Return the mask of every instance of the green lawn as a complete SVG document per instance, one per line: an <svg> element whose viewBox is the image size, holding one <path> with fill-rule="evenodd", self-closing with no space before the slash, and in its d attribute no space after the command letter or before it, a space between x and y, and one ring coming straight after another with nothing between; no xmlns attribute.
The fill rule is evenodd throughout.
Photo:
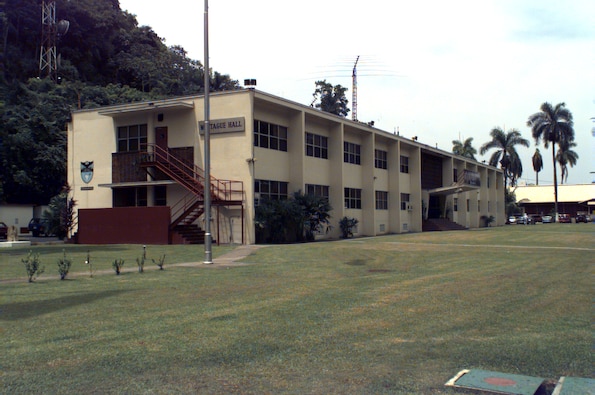
<svg viewBox="0 0 595 395"><path fill-rule="evenodd" d="M550 224L530 226L517 225L457 232L437 232L267 247L243 260L252 264L225 268L175 266L180 262L201 262L205 256L202 246L147 246L148 261L166 253L166 270L129 271L117 277L110 266L115 258L126 259L125 269L136 269L135 258L142 254L142 246L37 246L26 248L0 249L0 331L3 347L0 357L0 393L21 394L39 393L270 394L454 394L462 392L444 387L444 383L461 369L483 369L555 379L561 376L593 377L592 316L594 257L593 224ZM46 272L30 285L20 260L30 251L39 252ZM73 272L65 282L58 279L56 262L64 250L73 260ZM92 278L84 261L89 250L96 271ZM232 249L213 246L214 257Z"/></svg>

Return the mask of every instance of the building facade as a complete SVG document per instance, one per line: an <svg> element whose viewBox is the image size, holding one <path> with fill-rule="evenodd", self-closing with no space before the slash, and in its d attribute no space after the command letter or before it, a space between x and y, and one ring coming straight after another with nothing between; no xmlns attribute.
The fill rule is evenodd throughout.
<svg viewBox="0 0 595 395"><path fill-rule="evenodd" d="M254 221L255 208L262 199L285 199L297 190L327 197L332 207L332 228L320 232L319 238L339 238L339 220L346 216L359 220L355 235L364 236L423 231L426 219L442 218L469 228L485 226L485 218L493 217L492 225L503 225L505 221L504 183L501 170L362 123L336 116L256 90L251 89L210 94L210 161L213 239L220 243L257 243ZM140 228L167 229L169 243L189 242L182 233L183 226L203 227L204 173L204 96L192 96L159 101L128 104L74 112L68 127L68 181L78 208L78 233L83 242L113 242L101 239L101 234L119 234L119 240L144 243L134 235L152 238ZM105 224L108 217L113 225Z"/></svg>

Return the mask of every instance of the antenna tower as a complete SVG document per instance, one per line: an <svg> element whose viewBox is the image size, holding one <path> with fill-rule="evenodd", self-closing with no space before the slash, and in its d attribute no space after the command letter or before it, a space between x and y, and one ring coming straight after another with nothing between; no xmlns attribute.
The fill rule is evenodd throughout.
<svg viewBox="0 0 595 395"><path fill-rule="evenodd" d="M57 33L55 1L51 0L42 2L42 36L40 52L39 73L41 78L48 76L57 82L57 66L56 39Z"/></svg>
<svg viewBox="0 0 595 395"><path fill-rule="evenodd" d="M358 55L355 62L352 73L352 118L355 122L357 119L357 71L356 69L359 58L359 55Z"/></svg>

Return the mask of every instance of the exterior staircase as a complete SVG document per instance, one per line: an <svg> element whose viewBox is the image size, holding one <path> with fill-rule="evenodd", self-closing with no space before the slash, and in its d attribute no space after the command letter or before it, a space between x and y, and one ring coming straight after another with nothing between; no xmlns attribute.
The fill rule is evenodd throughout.
<svg viewBox="0 0 595 395"><path fill-rule="evenodd" d="M205 195L204 186L205 177L203 169L173 154L170 150L154 144L147 144L145 151L141 153L141 166L148 170L150 168L156 169L181 185L188 191L187 195L171 207L170 240L182 238L184 244L204 244L204 231L193 223L204 213L204 199ZM212 205L243 205L244 192L242 181L233 181L221 180L211 177L210 182L211 189L210 194Z"/></svg>
<svg viewBox="0 0 595 395"><path fill-rule="evenodd" d="M440 231L463 230L467 230L467 228L450 220L446 218L434 218L428 219L423 221L422 226L422 231L426 232L433 231Z"/></svg>

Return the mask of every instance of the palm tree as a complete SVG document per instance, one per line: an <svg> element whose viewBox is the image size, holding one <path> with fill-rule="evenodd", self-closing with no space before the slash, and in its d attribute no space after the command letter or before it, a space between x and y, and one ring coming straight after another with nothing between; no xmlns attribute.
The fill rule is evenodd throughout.
<svg viewBox="0 0 595 395"><path fill-rule="evenodd" d="M469 158L475 160L476 160L475 155L477 151L472 145L473 138L471 137L462 142L459 140L453 140L452 142L453 146L452 151L454 154Z"/></svg>
<svg viewBox="0 0 595 395"><path fill-rule="evenodd" d="M560 166L561 170L561 184L564 184L565 180L567 183L568 171L568 166L573 167L577 162L578 158L578 154L570 148L576 147L576 143L571 141L564 141L559 145L559 149L556 155L556 159Z"/></svg>
<svg viewBox="0 0 595 395"><path fill-rule="evenodd" d="M538 174L543 168L543 162L542 157L538 148L536 148L536 150L532 158L532 161L533 167L536 173L536 185L539 185L538 178Z"/></svg>
<svg viewBox="0 0 595 395"><path fill-rule="evenodd" d="M545 149L547 149L551 143L552 149L552 155L554 186L554 193L555 203L554 208L556 219L558 214L558 196L555 145L565 141L572 142L574 138L573 120L572 113L565 107L565 103L560 103L553 107L550 103L546 102L540 106L541 111L531 115L528 119L527 124L532 130L532 135L538 145L542 138Z"/></svg>
<svg viewBox="0 0 595 395"><path fill-rule="evenodd" d="M497 167L499 163L504 172L505 191L506 189L506 181L509 177L512 186L516 184L516 180L522 175L522 164L515 147L518 144L529 148L529 141L523 138L518 130L512 129L505 133L501 128L497 127L490 132L492 140L482 145L480 149L480 154L483 155L490 149L496 149L489 159L490 166Z"/></svg>

